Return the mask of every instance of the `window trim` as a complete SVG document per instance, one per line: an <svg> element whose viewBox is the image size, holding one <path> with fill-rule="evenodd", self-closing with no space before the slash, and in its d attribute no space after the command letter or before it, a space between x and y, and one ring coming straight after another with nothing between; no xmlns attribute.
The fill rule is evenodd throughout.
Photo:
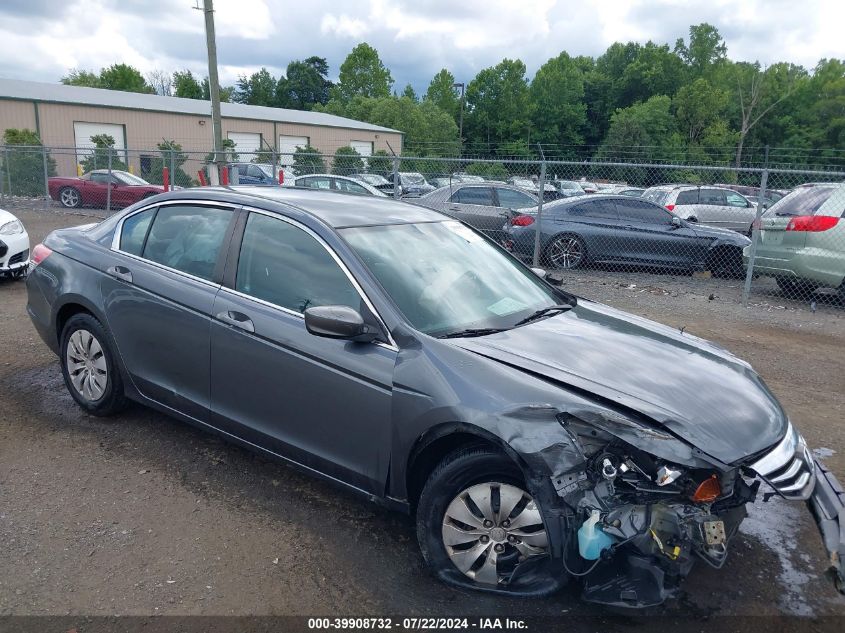
<svg viewBox="0 0 845 633"><path fill-rule="evenodd" d="M218 275L218 271L221 266L221 257L224 264L228 256L228 250L236 222L240 205L233 205L228 203L206 200L187 199L183 200L179 199L153 203L140 208L122 217L115 229L110 250L159 269L173 273L212 287L221 287L222 283L214 280ZM190 205L214 207L228 210L232 212L232 216L218 256L214 271L214 278L210 280L179 270L122 250L119 245L122 237L124 223L130 218L145 211L156 208L145 237L144 248L153 223L161 208L175 205Z"/></svg>
<svg viewBox="0 0 845 633"><path fill-rule="evenodd" d="M326 251L345 275L381 327L388 340L387 344L378 340L374 344L399 352L398 347L381 315L363 288L337 253L322 237L313 230L300 222L281 213L244 205L240 207L243 212L243 221L238 231L236 239L232 239L229 245L226 268L226 274L220 287L222 291L253 301L265 306L304 320L304 313L267 301L239 291L234 288L234 281L236 277L242 246L242 242L249 214L255 213L285 222L297 228L302 230L316 240Z"/></svg>

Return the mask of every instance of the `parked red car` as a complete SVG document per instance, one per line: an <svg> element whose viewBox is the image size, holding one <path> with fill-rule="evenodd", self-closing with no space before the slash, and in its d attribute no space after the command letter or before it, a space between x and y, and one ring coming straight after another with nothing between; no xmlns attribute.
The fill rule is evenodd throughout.
<svg viewBox="0 0 845 633"><path fill-rule="evenodd" d="M84 206L106 207L108 187L111 187L111 204L115 207L125 207L145 198L164 192L162 185L154 185L137 176L125 171L112 171L110 176L108 170L95 170L76 178L52 177L48 179L50 197L69 209Z"/></svg>

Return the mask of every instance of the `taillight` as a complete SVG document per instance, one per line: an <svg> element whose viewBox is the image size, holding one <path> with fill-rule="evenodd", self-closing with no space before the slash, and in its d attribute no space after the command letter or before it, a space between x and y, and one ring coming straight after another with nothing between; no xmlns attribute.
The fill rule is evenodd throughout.
<svg viewBox="0 0 845 633"><path fill-rule="evenodd" d="M711 477L700 483L692 496L692 501L699 503L708 503L716 500L721 494L721 487L718 478L713 474Z"/></svg>
<svg viewBox="0 0 845 633"><path fill-rule="evenodd" d="M674 210L675 206L674 204L667 204L666 207L666 209L670 211L670 212Z"/></svg>
<svg viewBox="0 0 845 633"><path fill-rule="evenodd" d="M526 215L521 215L514 217L510 221L511 226L528 226L534 223L534 218L530 216Z"/></svg>
<svg viewBox="0 0 845 633"><path fill-rule="evenodd" d="M799 216L791 219L786 227L786 231L811 232L818 232L825 231L834 227L840 218L829 216Z"/></svg>
<svg viewBox="0 0 845 633"><path fill-rule="evenodd" d="M42 244L38 243L33 249L31 255L31 263L33 267L37 266L47 258L51 253L52 255L52 250Z"/></svg>

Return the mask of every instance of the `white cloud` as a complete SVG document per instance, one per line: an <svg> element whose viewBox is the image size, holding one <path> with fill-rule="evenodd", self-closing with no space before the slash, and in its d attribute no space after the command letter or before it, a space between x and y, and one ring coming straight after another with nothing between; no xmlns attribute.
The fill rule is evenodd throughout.
<svg viewBox="0 0 845 633"><path fill-rule="evenodd" d="M470 80L478 71L507 57L523 59L531 74L549 58L564 50L573 55L600 55L613 41L652 41L673 46L677 38L686 36L690 25L706 21L716 26L724 37L730 58L770 63L789 61L812 68L821 57L842 57L841 28L845 14L845 3L829 0L710 0L706 3L687 0L417 0L215 0L215 16L221 77L225 84L264 65L278 76L290 60L316 55L328 58L333 75L354 44L364 40L375 46L400 87L409 81L423 91L430 77L442 67L450 68L460 80ZM188 68L204 76L206 67L202 12L193 9L193 0L65 0L60 11L45 10L45 2L0 3L0 37L4 43L4 54L0 59L0 75L54 82L72 66L94 69L117 62L131 63L145 72L157 67L169 70Z"/></svg>

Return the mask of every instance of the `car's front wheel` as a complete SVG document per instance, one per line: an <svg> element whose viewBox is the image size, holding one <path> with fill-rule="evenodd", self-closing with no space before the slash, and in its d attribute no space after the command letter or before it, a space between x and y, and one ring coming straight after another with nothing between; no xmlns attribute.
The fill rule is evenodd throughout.
<svg viewBox="0 0 845 633"><path fill-rule="evenodd" d="M439 578L453 585L516 594L543 595L554 591L564 584L563 576L545 577L539 565L531 574L514 574L520 564L546 563L549 559L549 540L538 503L526 489L520 469L504 455L486 448L471 448L457 451L445 458L430 476L421 495L417 509L417 534L424 559ZM520 576L531 579L531 583L510 582Z"/></svg>
<svg viewBox="0 0 845 633"><path fill-rule="evenodd" d="M67 208L77 208L81 206L82 200L80 192L75 187L64 187L59 192L59 200L62 205Z"/></svg>
<svg viewBox="0 0 845 633"><path fill-rule="evenodd" d="M71 317L64 326L61 339L60 358L64 380L67 388L71 395L82 408L92 415L105 416L115 414L124 408L126 403L121 377L104 328L96 318L86 313L80 313Z"/></svg>

